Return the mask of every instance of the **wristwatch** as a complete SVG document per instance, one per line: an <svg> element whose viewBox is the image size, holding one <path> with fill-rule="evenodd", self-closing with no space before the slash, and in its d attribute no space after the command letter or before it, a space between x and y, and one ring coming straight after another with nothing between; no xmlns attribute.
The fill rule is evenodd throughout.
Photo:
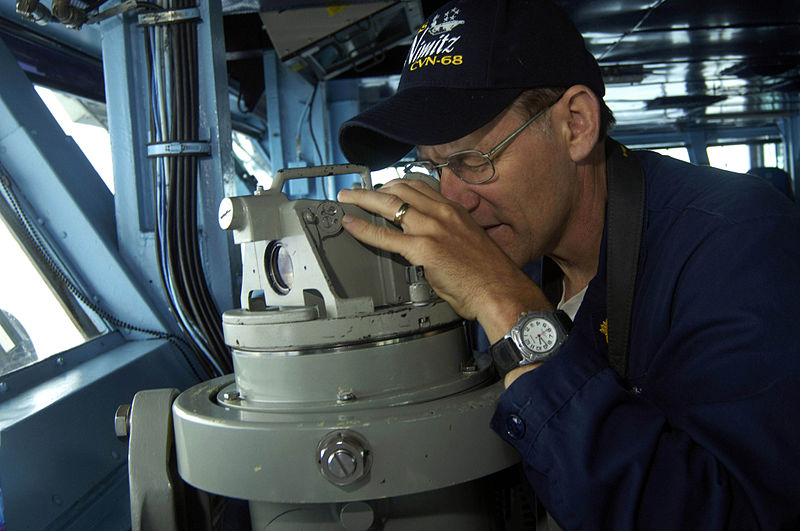
<svg viewBox="0 0 800 531"><path fill-rule="evenodd" d="M546 311L532 311L522 314L514 325L506 335L491 346L490 351L498 374L502 377L511 370L517 367L545 361L555 354L566 340L568 334L572 327L572 321L566 313L560 310L548 310Z"/></svg>

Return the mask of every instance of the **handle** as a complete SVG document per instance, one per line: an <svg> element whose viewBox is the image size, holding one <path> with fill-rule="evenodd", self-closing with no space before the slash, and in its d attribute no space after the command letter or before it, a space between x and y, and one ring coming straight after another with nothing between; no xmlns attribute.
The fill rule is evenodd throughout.
<svg viewBox="0 0 800 531"><path fill-rule="evenodd" d="M281 191L285 182L292 179L323 177L356 173L360 175L362 187L365 189L372 189L371 177L369 168L361 165L345 164L337 164L335 165L329 165L295 168L288 168L280 170L276 173L270 187L270 191Z"/></svg>

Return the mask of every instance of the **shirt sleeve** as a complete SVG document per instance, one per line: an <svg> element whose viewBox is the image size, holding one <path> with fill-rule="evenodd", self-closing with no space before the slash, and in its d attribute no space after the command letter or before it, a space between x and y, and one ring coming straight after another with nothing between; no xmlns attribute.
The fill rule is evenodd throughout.
<svg viewBox="0 0 800 531"><path fill-rule="evenodd" d="M670 259L669 267L646 266L643 284L638 288L631 353L631 379L624 386L607 364L606 353L597 346L596 322L581 315L561 353L535 370L524 374L501 396L491 427L521 453L527 475L538 497L564 529L800 529L800 424L796 420L800 401L800 350L795 331L800 321L800 260L797 217L772 216L740 223L718 222L712 230L699 231L697 223L709 222L705 213L696 213L670 229L687 232L672 249L668 244L647 259Z"/></svg>

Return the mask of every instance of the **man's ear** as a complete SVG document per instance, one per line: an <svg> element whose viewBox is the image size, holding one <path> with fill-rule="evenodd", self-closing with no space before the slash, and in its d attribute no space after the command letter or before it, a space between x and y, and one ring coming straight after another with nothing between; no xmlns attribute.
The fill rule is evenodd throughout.
<svg viewBox="0 0 800 531"><path fill-rule="evenodd" d="M591 89L583 85L574 85L567 90L562 97L564 108L562 115L564 119L562 130L565 134L570 159L577 163L582 161L588 157L598 142L600 127L600 101Z"/></svg>

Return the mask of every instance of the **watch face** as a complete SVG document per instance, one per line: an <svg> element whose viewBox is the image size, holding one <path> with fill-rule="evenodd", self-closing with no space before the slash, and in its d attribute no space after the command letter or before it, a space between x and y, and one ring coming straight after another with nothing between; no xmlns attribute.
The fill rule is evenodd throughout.
<svg viewBox="0 0 800 531"><path fill-rule="evenodd" d="M547 352L555 347L557 340L557 332L552 323L545 319L541 318L534 318L527 322L524 326L521 334L524 345L534 352L539 353Z"/></svg>

